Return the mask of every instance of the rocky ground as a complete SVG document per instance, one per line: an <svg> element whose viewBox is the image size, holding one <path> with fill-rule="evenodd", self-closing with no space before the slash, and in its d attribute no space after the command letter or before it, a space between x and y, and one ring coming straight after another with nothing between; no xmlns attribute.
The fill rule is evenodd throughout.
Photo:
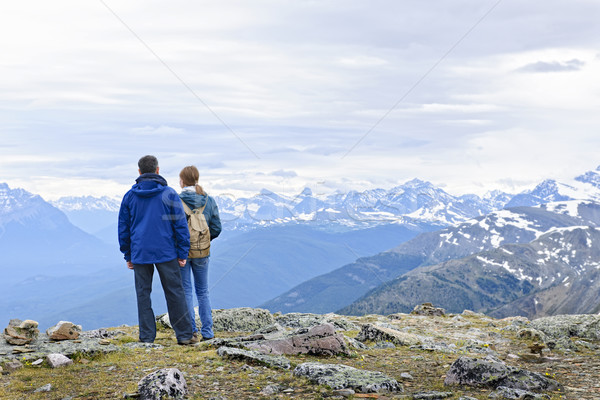
<svg viewBox="0 0 600 400"><path fill-rule="evenodd" d="M0 399L85 399L150 398L149 375L160 370L168 371L170 379L178 378L177 389L186 392L185 398L222 400L259 399L335 399L358 398L402 399L600 399L600 315L548 317L533 321L518 316L499 320L467 311L460 314L444 315L440 310L427 305L416 310L423 315L397 314L385 316L344 317L332 314L273 314L257 309L214 310L216 338L193 346L177 346L166 316L161 319L158 337L154 345L137 343L137 327L123 327L84 332L76 339L56 341L41 333L31 344L19 345L9 344L0 338ZM58 356L48 357L49 353L68 356L65 366L58 366ZM179 395L173 383L172 396Z"/></svg>

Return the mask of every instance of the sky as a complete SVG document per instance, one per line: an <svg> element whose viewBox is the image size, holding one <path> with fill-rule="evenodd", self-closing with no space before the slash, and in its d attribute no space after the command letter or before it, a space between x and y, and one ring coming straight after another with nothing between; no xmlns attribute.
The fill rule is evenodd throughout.
<svg viewBox="0 0 600 400"><path fill-rule="evenodd" d="M414 178L430 181L455 195L501 190L517 194L548 178L566 181L600 165L600 23L600 2L593 0L432 0L210 1L42 1L3 2L0 13L0 181L37 193L50 200L72 195L123 196L137 176L137 160L146 153L158 156L162 174L176 188L181 167L193 164L201 170L200 183L213 195L255 194L263 188L291 195L308 186L317 194L350 189L389 188Z"/></svg>

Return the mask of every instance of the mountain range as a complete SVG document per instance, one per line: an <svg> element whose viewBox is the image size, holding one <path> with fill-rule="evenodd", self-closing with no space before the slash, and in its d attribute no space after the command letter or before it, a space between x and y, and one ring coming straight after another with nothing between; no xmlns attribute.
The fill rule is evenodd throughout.
<svg viewBox="0 0 600 400"><path fill-rule="evenodd" d="M515 195L494 191L482 197L471 195L454 196L429 183L415 179L392 189L376 189L320 196L307 189L292 197L263 190L255 197L235 199L216 196L225 230L213 244L209 284L214 308L263 305L273 311L326 312L341 310L348 313L399 311L408 303L416 301L417 295L386 309L390 300L378 295L392 292L391 285L404 276L409 280L429 267L467 258L476 267L478 258L496 260L481 254L512 245L531 245L553 229L594 226L599 212L594 205L600 198L600 168L577 177L569 185L547 179L531 190ZM55 310L62 315L74 315L79 322L93 327L135 322L135 299L130 275L124 268L116 240L116 218L120 202L110 198L77 197L63 198L49 205L39 196L0 184L0 268L6 279L1 286L0 297L5 312L0 319L29 317L29 313ZM499 313L533 312L523 292L508 303L485 303L486 310ZM534 285L528 295L538 294L537 300L550 304L541 292L551 289ZM106 319L108 306L119 310L111 321ZM550 308L538 307L536 313L550 313L562 307ZM31 257L23 268L17 268L24 254ZM164 306L159 295L155 303L159 311ZM565 243L577 237L566 235ZM586 199L575 203L569 199Z"/></svg>

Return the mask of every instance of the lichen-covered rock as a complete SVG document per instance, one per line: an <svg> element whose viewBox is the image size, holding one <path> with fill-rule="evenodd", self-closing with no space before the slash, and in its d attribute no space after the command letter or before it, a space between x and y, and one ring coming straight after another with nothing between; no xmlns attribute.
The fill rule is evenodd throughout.
<svg viewBox="0 0 600 400"><path fill-rule="evenodd" d="M520 338L532 340L543 341L545 341L546 337L546 336L543 332L536 329L530 328L523 328L518 331L517 334Z"/></svg>
<svg viewBox="0 0 600 400"><path fill-rule="evenodd" d="M51 368L56 368L65 366L73 364L73 361L64 355L62 354L55 353L47 355L46 360L48 364Z"/></svg>
<svg viewBox="0 0 600 400"><path fill-rule="evenodd" d="M187 394L187 384L182 372L178 369L174 368L166 368L154 372L142 378L138 383L138 388L139 398L143 400L161 400L170 398L177 399L183 399Z"/></svg>
<svg viewBox="0 0 600 400"><path fill-rule="evenodd" d="M368 341L381 342L390 342L402 346L411 346L421 344L421 339L419 336L412 334L385 327L369 324L367 324L362 326L361 330L355 339L362 342Z"/></svg>
<svg viewBox="0 0 600 400"><path fill-rule="evenodd" d="M21 346L32 342L39 336L38 322L31 320L22 321L17 319L12 319L4 331L4 338L8 344Z"/></svg>
<svg viewBox="0 0 600 400"><path fill-rule="evenodd" d="M524 390L504 387L498 387L496 391L492 392L489 396L489 398L494 399L521 400L549 400L551 397L545 394L540 394Z"/></svg>
<svg viewBox="0 0 600 400"><path fill-rule="evenodd" d="M46 333L51 340L58 340L56 341L65 340L73 340L78 339L82 330L81 325L76 325L71 322L67 321L59 321L56 325L47 329Z"/></svg>
<svg viewBox="0 0 600 400"><path fill-rule="evenodd" d="M600 340L600 315L586 314L580 315L560 315L549 317L545 317L537 319L531 322L531 327L543 332L547 335L554 338L569 337L576 337L595 340Z"/></svg>
<svg viewBox="0 0 600 400"><path fill-rule="evenodd" d="M335 328L330 324L323 324L309 329L303 328L297 331L293 335L277 339L271 339L253 342L246 344L246 347L268 354L301 354L324 355L330 356L340 354L349 354L348 348L344 336L335 332Z"/></svg>
<svg viewBox="0 0 600 400"><path fill-rule="evenodd" d="M217 354L223 358L243 360L253 363L281 369L291 369L291 362L286 358L282 356L276 356L266 355L262 353L242 349L223 346L217 349Z"/></svg>
<svg viewBox="0 0 600 400"><path fill-rule="evenodd" d="M432 316L444 316L446 311L442 308L440 308L434 307L432 303L423 303L423 304L415 306L411 314L415 315Z"/></svg>
<svg viewBox="0 0 600 400"><path fill-rule="evenodd" d="M451 397L453 396L453 392L445 392L431 391L429 392L421 392L413 393L412 398L412 399L417 400L439 400Z"/></svg>
<svg viewBox="0 0 600 400"><path fill-rule="evenodd" d="M545 377L537 373L510 366L509 366L502 361L492 356L488 356L484 358L474 358L463 356L456 360L451 366L446 376L444 383L447 385L462 385L480 387L496 388L502 386L510 388L526 390L540 390L549 391L561 388L559 383L551 379Z"/></svg>
<svg viewBox="0 0 600 400"><path fill-rule="evenodd" d="M229 332L253 332L270 325L274 324L275 320L268 310L256 308L244 307L239 308L212 310L213 328L214 331ZM157 322L163 326L172 329L168 314L157 316ZM198 326L201 326L199 319L196 321Z"/></svg>
<svg viewBox="0 0 600 400"><path fill-rule="evenodd" d="M305 313L289 313L287 314L279 315L275 317L277 323L284 327L296 329L301 328L308 328L326 323L332 324L338 330L344 331L357 330L358 326L341 316L333 313L323 315L319 314Z"/></svg>
<svg viewBox="0 0 600 400"><path fill-rule="evenodd" d="M394 379L376 371L361 370L341 364L323 364L310 362L298 365L292 373L296 376L306 377L314 383L328 386L335 390L338 389L350 388L358 392L367 393L384 391L399 392L403 391L402 386Z"/></svg>

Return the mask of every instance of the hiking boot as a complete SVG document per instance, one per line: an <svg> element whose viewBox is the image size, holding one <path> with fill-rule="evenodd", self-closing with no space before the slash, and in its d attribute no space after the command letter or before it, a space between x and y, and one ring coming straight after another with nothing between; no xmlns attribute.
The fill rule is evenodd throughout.
<svg viewBox="0 0 600 400"><path fill-rule="evenodd" d="M192 336L193 337L187 340L179 341L178 340L178 345L194 345L198 343L198 339L196 337Z"/></svg>

